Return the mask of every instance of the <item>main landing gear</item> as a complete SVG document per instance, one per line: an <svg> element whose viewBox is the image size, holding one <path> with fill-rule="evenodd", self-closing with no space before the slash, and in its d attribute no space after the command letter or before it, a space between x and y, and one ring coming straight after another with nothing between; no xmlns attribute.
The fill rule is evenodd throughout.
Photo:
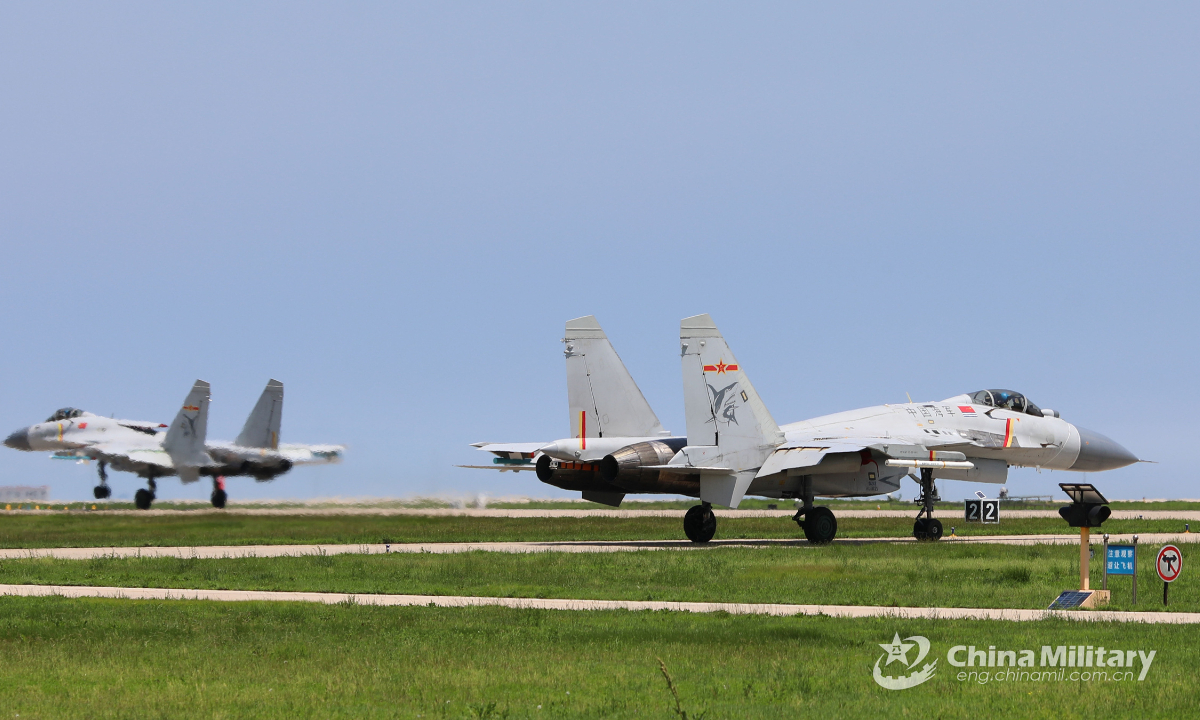
<svg viewBox="0 0 1200 720"><path fill-rule="evenodd" d="M98 463L99 484L93 488L94 499L101 500L108 498L111 494L111 489L107 486L106 464L103 460Z"/></svg>
<svg viewBox="0 0 1200 720"><path fill-rule="evenodd" d="M913 535L919 541L935 541L940 540L943 534L943 528L941 522L933 517L934 502L937 498L931 469L921 469L921 497L917 500L923 505L914 524Z"/></svg>
<svg viewBox="0 0 1200 720"><path fill-rule="evenodd" d="M135 506L139 509L144 510L148 510L155 498L156 484L156 480L152 477L148 479L148 489L139 489L135 494Z"/></svg>
<svg viewBox="0 0 1200 720"><path fill-rule="evenodd" d="M802 478L802 505L793 518L802 529L807 540L814 545L823 545L831 543L836 536L837 528L837 520L832 511L826 507L817 507L813 505L814 495L812 489L811 478Z"/></svg>
<svg viewBox="0 0 1200 720"><path fill-rule="evenodd" d="M213 477L213 491L211 495L211 502L214 507L220 509L225 507L227 499L227 495L224 486L224 476Z"/></svg>
<svg viewBox="0 0 1200 720"><path fill-rule="evenodd" d="M689 540L696 543L705 543L712 539L715 533L717 522L710 503L705 502L700 505L694 506L687 511L684 518L684 527L685 533Z"/></svg>

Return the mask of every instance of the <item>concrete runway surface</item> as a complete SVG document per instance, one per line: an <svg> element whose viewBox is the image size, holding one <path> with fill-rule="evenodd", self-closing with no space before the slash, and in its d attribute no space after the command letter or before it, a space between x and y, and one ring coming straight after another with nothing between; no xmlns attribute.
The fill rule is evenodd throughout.
<svg viewBox="0 0 1200 720"><path fill-rule="evenodd" d="M734 547L756 548L777 547L812 548L807 541L800 539L729 539L700 544L682 540L502 542L440 543L270 545L177 547L111 547L0 549L0 559L14 559L48 557L79 560L108 557L238 558L352 554L424 553L442 554L478 551L513 553L555 552L578 553L596 553L659 550L698 550ZM1000 536L944 537L940 543L1002 544L1007 545L1078 545L1079 535L1011 535ZM1140 544L1189 543L1200 542L1200 533L1148 533L1139 535ZM916 543L912 537L852 538L835 540L838 544ZM1132 542L1132 535L1110 535L1110 543ZM1100 545L1099 536L1093 536L1093 544Z"/></svg>
<svg viewBox="0 0 1200 720"><path fill-rule="evenodd" d="M349 603L384 606L425 606L448 607L493 606L527 609L586 611L601 610L711 612L781 616L823 616L849 618L882 617L905 619L970 619L1016 621L1035 621L1050 618L1060 618L1087 621L1137 622L1163 624L1200 624L1200 613L1091 611L1085 610L1061 611L989 608L932 608L863 606L723 603L597 600L334 593L103 587L97 586L12 585L0 585L0 596L58 596L72 598L90 597L141 600L275 601L282 602Z"/></svg>

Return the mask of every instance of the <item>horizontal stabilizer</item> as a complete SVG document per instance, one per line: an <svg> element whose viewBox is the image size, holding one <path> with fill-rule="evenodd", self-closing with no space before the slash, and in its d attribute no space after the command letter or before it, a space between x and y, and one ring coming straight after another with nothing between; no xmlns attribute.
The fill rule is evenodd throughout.
<svg viewBox="0 0 1200 720"><path fill-rule="evenodd" d="M545 443L496 443L482 442L472 444L473 447L492 453L502 458L515 459L525 459L532 458Z"/></svg>

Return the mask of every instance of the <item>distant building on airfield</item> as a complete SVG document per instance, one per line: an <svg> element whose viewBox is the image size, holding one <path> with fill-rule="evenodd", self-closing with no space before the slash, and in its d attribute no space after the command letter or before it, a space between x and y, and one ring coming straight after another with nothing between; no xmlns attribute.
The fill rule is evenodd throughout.
<svg viewBox="0 0 1200 720"><path fill-rule="evenodd" d="M22 502L33 501L47 501L50 496L50 487L46 485L36 487L32 486L0 486L0 503Z"/></svg>

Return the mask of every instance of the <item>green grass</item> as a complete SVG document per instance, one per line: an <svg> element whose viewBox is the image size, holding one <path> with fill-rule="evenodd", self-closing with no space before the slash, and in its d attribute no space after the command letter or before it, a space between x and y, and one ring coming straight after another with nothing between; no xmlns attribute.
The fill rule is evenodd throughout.
<svg viewBox="0 0 1200 720"><path fill-rule="evenodd" d="M278 604L0 598L0 652L5 660L0 685L0 709L20 718L182 717L679 718L657 660L666 665L688 718L864 717L1022 717L1026 718L1189 717L1195 708L1194 670L1200 663L1200 627L1044 622L908 621L881 619L780 618L676 613L565 612L487 608L456 609ZM1040 651L1041 645L1088 645L1158 652L1144 682L962 682L946 660L947 649L960 644ZM870 678L873 666L894 634L927 636L938 664L935 676L915 689L884 691Z"/></svg>
<svg viewBox="0 0 1200 720"><path fill-rule="evenodd" d="M683 540L682 521L678 518L639 517L635 518L519 518L350 515L301 515L255 516L212 513L161 516L113 515L101 513L49 513L42 515L0 515L0 548L120 546L173 546L328 543L523 541L581 540ZM716 538L802 538L799 527L788 517L720 518ZM1026 534L1066 534L1074 532L1058 518L1008 519L997 525L944 522L947 535L953 523L961 535ZM912 518L839 518L839 538L911 537ZM1103 527L1109 533L1182 532L1183 522L1171 520L1109 520Z"/></svg>
<svg viewBox="0 0 1200 720"><path fill-rule="evenodd" d="M0 583L185 588L643 600L961 607L1044 608L1064 589L1074 589L1078 583L1078 549L1068 546L935 545L911 543L770 548L717 548L683 551L651 551L587 554L552 553L518 554L476 552L455 554L319 555L279 558L208 559L144 558L100 558L88 560L30 559L0 561ZM1112 577L1113 609L1161 610L1161 582L1155 579L1151 560L1159 548L1147 545L1141 549L1139 605L1130 604L1131 579ZM1200 612L1200 573L1184 574L1172 587L1170 610ZM1093 564L1091 586L1101 586L1101 566Z"/></svg>
<svg viewBox="0 0 1200 720"><path fill-rule="evenodd" d="M454 502L439 498L411 498L407 499L370 499L359 502L334 500L239 502L233 500L227 505L228 509L291 509L386 508L428 508L479 507L478 500L469 498ZM507 500L485 499L485 507L497 509L555 509L612 510L610 506L585 501L549 499ZM121 501L53 503L27 501L5 504L10 509L72 510L77 511L93 508L100 510L134 510L133 502ZM857 499L820 499L819 504L838 510L884 509L903 510L916 509L911 499L889 501L883 497ZM1147 502L1132 500L1117 500L1109 503L1114 510L1141 510L1154 511L1177 510L1200 511L1200 501L1172 500ZM688 509L697 503L696 499L680 498L663 500L626 499L619 509L636 510ZM185 511L210 511L213 507L206 501L163 500L154 502L154 509ZM1010 510L1056 510L1069 501L1064 497L1048 502L1028 502L1002 501L1002 508ZM740 509L767 509L773 504L778 509L795 508L795 501L790 499L745 498L740 505ZM962 511L962 500L935 503L936 509Z"/></svg>

